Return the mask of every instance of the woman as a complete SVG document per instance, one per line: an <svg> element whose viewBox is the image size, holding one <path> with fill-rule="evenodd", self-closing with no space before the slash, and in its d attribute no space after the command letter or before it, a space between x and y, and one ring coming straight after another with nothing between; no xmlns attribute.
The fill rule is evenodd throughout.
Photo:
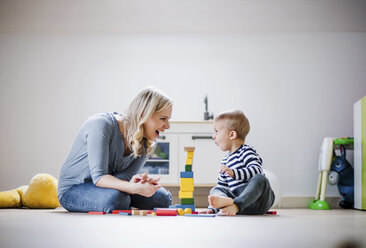
<svg viewBox="0 0 366 248"><path fill-rule="evenodd" d="M154 142L161 132L163 132L170 127L169 122L172 112L172 100L157 90L149 88L143 90L133 99L124 115L120 115L116 113L103 113L90 117L83 125L78 133L70 153L63 165L60 175L58 189L58 198L61 205L68 211L82 212L97 211L110 212L114 210L130 209L132 207L143 209L152 209L156 207L168 207L172 200L171 194L158 183L159 179L150 178L145 174L136 174L144 165L155 147Z"/></svg>

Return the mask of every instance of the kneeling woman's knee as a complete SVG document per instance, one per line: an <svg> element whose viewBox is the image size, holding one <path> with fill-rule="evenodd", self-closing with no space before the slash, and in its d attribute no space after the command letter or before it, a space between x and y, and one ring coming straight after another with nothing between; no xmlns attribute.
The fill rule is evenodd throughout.
<svg viewBox="0 0 366 248"><path fill-rule="evenodd" d="M158 201L160 206L161 204L161 207L169 207L172 203L172 196L170 192L164 188L160 188L156 193L158 193Z"/></svg>
<svg viewBox="0 0 366 248"><path fill-rule="evenodd" d="M126 210L130 208L131 199L129 195L127 193L116 190L111 189L111 193L110 191L108 195L107 193L106 196L104 200L104 204L105 212L111 212L114 210Z"/></svg>

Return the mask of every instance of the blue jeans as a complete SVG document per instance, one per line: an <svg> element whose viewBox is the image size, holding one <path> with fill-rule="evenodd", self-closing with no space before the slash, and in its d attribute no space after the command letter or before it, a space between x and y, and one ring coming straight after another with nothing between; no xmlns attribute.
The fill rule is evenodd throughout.
<svg viewBox="0 0 366 248"><path fill-rule="evenodd" d="M214 195L228 197L232 198L235 204L238 206L239 210L238 215L248 215L265 214L272 206L274 202L275 198L274 194L270 186L268 179L264 175L258 174L253 177L246 183L236 188L232 191L221 187L215 187L210 190L210 195Z"/></svg>
<svg viewBox="0 0 366 248"><path fill-rule="evenodd" d="M98 187L91 182L86 182L86 183L75 185L65 192L60 200L60 204L67 210L71 212L81 212L98 211L110 213L114 210L127 210L133 207L141 209L153 209L157 207L165 208L170 206L172 202L172 198L171 193L164 188L158 189L154 195L150 197L146 197L135 194L131 195L118 190Z"/></svg>

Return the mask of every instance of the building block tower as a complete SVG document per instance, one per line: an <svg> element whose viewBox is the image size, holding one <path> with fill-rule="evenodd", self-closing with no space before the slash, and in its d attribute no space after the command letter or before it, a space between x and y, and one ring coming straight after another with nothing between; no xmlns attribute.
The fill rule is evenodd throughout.
<svg viewBox="0 0 366 248"><path fill-rule="evenodd" d="M193 211L195 211L195 207L193 194L194 190L194 175L192 169L193 157L193 153L195 149L194 147L186 147L183 149L187 152L187 156L185 166L185 171L180 172L180 185L179 198L181 202L181 204L176 204L174 208L189 209L189 208Z"/></svg>

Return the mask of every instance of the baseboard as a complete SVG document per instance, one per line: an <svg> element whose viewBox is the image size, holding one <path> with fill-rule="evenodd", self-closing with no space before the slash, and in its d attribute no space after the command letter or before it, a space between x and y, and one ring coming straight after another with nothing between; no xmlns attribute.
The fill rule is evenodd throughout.
<svg viewBox="0 0 366 248"><path fill-rule="evenodd" d="M273 206L273 208L306 208L313 199L314 201L314 196L283 196L277 206ZM196 208L205 208L208 206L208 202L207 197L211 188L212 187L195 187L194 195L195 203ZM173 186L165 186L172 194L173 198L173 204L180 204L180 200L178 196L179 191L179 187ZM335 197L330 196L325 199L329 205L333 208L339 208L338 204L342 197L334 196Z"/></svg>

